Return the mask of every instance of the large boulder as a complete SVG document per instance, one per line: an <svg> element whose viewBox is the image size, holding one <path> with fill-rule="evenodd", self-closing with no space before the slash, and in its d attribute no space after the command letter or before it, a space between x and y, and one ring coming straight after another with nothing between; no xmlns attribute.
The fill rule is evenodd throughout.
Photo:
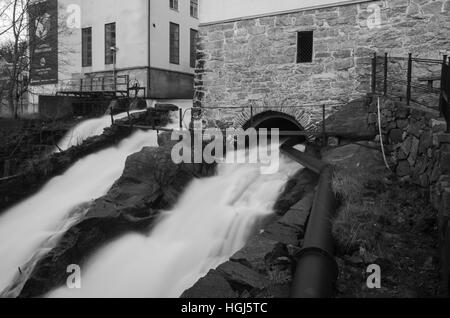
<svg viewBox="0 0 450 318"><path fill-rule="evenodd" d="M147 232L153 224L160 211L170 209L175 203L187 186L193 179L212 175L214 171L214 166L199 164L174 164L171 158L171 144L158 148L145 148L140 152L130 156L127 161L122 177L116 182L107 195L95 201L83 219L66 232L56 247L37 263L30 277L23 282L19 282L16 286L24 285L18 294L21 297L36 297L41 296L65 283L67 266L71 264L82 264L87 257L107 242L127 232Z"/></svg>

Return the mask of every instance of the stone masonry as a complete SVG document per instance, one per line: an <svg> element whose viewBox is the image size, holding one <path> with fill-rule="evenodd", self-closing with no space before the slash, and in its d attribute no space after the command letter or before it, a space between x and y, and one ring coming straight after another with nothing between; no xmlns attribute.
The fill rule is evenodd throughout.
<svg viewBox="0 0 450 318"><path fill-rule="evenodd" d="M430 203L438 213L439 239L441 254L442 276L444 293L450 293L450 134L446 134L447 126L445 120L439 118L439 112L427 108L407 107L403 104L387 98L380 97L383 139L393 172L403 181L412 183L422 188L424 192L429 193ZM369 108L369 125L378 127L378 98L375 98Z"/></svg>
<svg viewBox="0 0 450 318"><path fill-rule="evenodd" d="M267 109L278 109L282 106L301 106L309 103L346 102L362 96L370 90L371 57L374 52L381 54L387 52L394 56L406 56L410 51L415 57L438 58L450 50L450 0L394 0L390 1L375 1L283 14L201 26L195 85L195 106L200 107L238 107L252 104ZM297 31L314 31L314 46L313 63L296 64L297 40ZM307 128L321 122L321 108L305 107L290 113ZM236 113L240 114L240 123L250 116L249 112L243 114L241 108L209 112L208 116L236 126Z"/></svg>

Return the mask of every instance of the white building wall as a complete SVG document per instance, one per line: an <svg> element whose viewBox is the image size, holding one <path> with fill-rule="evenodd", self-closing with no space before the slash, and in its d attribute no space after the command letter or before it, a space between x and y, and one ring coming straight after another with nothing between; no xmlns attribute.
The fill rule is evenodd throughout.
<svg viewBox="0 0 450 318"><path fill-rule="evenodd" d="M338 4L365 2L367 2L363 0L284 0L205 0L200 0L200 20L202 24L253 16L270 14L280 12L301 9L312 8Z"/></svg>
<svg viewBox="0 0 450 318"><path fill-rule="evenodd" d="M193 73L194 69L190 67L190 29L198 30L199 20L190 16L190 0L179 0L179 9L177 12L169 7L169 0L151 0L151 67L187 73ZM180 25L180 65L171 64L169 58L169 51L170 45L169 40L170 26L170 22L175 23Z"/></svg>

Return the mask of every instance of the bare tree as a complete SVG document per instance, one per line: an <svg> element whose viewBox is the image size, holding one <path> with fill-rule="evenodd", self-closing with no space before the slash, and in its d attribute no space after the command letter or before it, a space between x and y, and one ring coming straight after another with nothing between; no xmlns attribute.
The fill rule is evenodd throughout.
<svg viewBox="0 0 450 318"><path fill-rule="evenodd" d="M58 54L64 57L72 49L64 47L58 43L58 34L69 32L62 22L60 25L55 11L55 17L52 17L51 32L46 29L49 19L46 15L40 16L39 10L40 2L36 2L31 0L0 0L0 59L2 58L8 62L8 66L3 71L6 75L7 79L7 83L4 95L7 101L9 109L12 115L17 119L20 102L25 94L30 93L29 85L36 83L38 71L43 59L47 66L57 71L58 63L66 64L64 58L58 60ZM49 42L54 42L55 58L50 60L45 61L41 55L42 48L47 49ZM55 82L44 84L57 84ZM57 81L57 73L54 80Z"/></svg>
<svg viewBox="0 0 450 318"><path fill-rule="evenodd" d="M3 71L6 75L6 97L11 114L16 118L18 117L18 110L19 102L26 91L28 84L25 75L29 69L29 59L30 59L27 42L28 28L28 18L27 13L31 0L2 0L2 7L0 7L0 11L2 18L0 26L0 37L7 39L1 45L0 53L2 58L8 63Z"/></svg>

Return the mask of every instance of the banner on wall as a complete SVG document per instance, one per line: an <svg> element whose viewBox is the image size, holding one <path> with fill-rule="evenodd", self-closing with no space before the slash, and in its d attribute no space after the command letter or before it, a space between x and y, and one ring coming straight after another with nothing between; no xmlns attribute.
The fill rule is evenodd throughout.
<svg viewBox="0 0 450 318"><path fill-rule="evenodd" d="M29 33L31 65L30 66L30 82L32 85L55 84L58 82L58 0L36 0L31 3L29 9Z"/></svg>

